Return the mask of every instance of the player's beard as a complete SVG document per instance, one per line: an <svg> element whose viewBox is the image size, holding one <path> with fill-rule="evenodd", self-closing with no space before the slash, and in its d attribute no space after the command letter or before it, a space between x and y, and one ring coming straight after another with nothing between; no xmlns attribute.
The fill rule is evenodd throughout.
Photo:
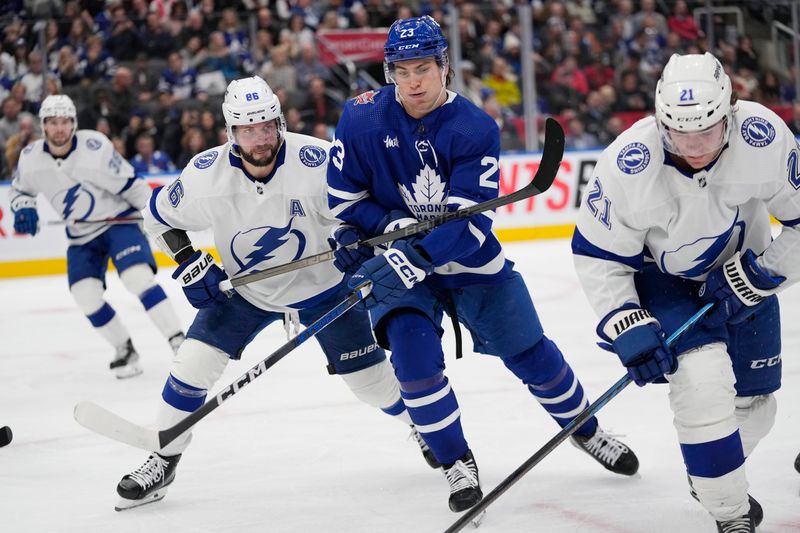
<svg viewBox="0 0 800 533"><path fill-rule="evenodd" d="M253 151L248 152L239 147L239 153L242 159L247 162L256 167L266 167L272 164L276 157L279 149L281 140L279 139L275 144L271 145L267 143L261 146L254 147ZM256 149L267 148L267 152L261 157L256 157L254 153Z"/></svg>
<svg viewBox="0 0 800 533"><path fill-rule="evenodd" d="M63 136L63 138L59 135L58 137L54 137L48 136L47 139L48 145L54 148L59 149L63 148L68 145L71 140L71 135L68 134ZM62 142L57 142L60 140Z"/></svg>

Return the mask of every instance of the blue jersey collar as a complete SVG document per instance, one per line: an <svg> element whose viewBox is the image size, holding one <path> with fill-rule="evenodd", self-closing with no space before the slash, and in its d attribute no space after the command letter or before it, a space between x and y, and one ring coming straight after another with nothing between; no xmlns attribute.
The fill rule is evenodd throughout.
<svg viewBox="0 0 800 533"><path fill-rule="evenodd" d="M274 176L277 171L285 162L286 146L285 139L281 144L277 155L275 159L275 164L271 172L265 178L257 178L251 175L245 168L242 160L238 153L238 145L232 144L231 149L229 152L229 161L232 166L241 170L242 172L250 181L263 184L269 182Z"/></svg>

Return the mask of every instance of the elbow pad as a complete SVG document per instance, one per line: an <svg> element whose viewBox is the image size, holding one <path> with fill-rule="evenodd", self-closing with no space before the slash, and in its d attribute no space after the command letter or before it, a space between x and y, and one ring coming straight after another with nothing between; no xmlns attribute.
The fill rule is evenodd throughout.
<svg viewBox="0 0 800 533"><path fill-rule="evenodd" d="M171 229L156 237L156 242L163 251L179 264L185 262L195 251L186 231L178 229Z"/></svg>

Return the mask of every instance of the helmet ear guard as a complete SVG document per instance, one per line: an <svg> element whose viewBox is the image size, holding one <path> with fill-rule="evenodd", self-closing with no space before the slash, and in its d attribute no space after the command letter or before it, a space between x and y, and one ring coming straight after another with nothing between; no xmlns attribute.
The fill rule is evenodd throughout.
<svg viewBox="0 0 800 533"><path fill-rule="evenodd" d="M725 129L720 141L719 149L726 144L732 129L733 109L731 104L732 88L730 79L719 62L711 53L701 54L673 55L667 63L657 84L655 98L655 116L665 149L670 152L681 155L669 133L688 134L708 130L723 120Z"/></svg>
<svg viewBox="0 0 800 533"><path fill-rule="evenodd" d="M384 72L387 83L395 83L393 62L433 57L439 66L444 69L443 78L445 77L449 64L447 54L448 44L438 23L431 16L424 16L398 20L391 25L384 48Z"/></svg>
<svg viewBox="0 0 800 533"><path fill-rule="evenodd" d="M70 138L70 141L74 136L78 128L77 121L77 113L76 108L71 98L66 95L48 95L42 102L39 112L40 125L44 132L45 119L53 117L64 117L73 120L73 126Z"/></svg>
<svg viewBox="0 0 800 533"><path fill-rule="evenodd" d="M286 122L282 112L280 102L277 96L263 79L256 76L231 81L227 88L222 105L222 109L226 124L228 140L231 144L235 144L233 126L249 125L274 120L278 121L279 136L281 140L285 137L286 129Z"/></svg>

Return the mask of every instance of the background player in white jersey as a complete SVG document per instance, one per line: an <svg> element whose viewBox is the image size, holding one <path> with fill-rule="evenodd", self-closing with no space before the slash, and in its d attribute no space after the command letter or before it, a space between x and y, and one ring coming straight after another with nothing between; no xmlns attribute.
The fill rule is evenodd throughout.
<svg viewBox="0 0 800 533"><path fill-rule="evenodd" d="M291 313L307 326L343 300L349 291L345 277L329 262L238 287L229 299L217 286L229 275L241 275L330 250L328 239L339 224L327 208L326 171L330 142L287 131L278 98L260 77L250 77L229 83L222 106L230 142L196 155L173 184L154 192L145 215L145 227L179 264L172 277L180 283L189 302L199 310L176 357L163 390L158 427L170 427L203 404L208 391L219 378L230 359L239 359L247 344L265 327ZM374 342L366 310L352 309L315 336L329 361L328 372L339 374L355 395L361 400L410 425L410 420L384 351ZM191 437L189 432L161 450L154 451L140 468L122 478L117 489L121 498L117 511L160 500L175 477L176 466ZM209 253L194 250L186 231L212 229L215 243L226 272L217 266ZM418 433L411 430L431 466L438 467Z"/></svg>
<svg viewBox="0 0 800 533"><path fill-rule="evenodd" d="M68 280L71 293L79 307L99 333L115 347L116 353L111 365L118 378L133 377L142 372L130 335L113 309L103 298L107 265L110 257L124 286L139 298L154 323L176 351L184 337L178 319L163 290L155 281L156 265L147 240L136 222L116 223L102 220L129 217L144 208L150 196L150 187L136 176L131 166L115 150L107 137L94 130L77 130L76 108L67 95L50 95L43 101L39 113L45 138L31 144L23 150L10 191L10 199L15 231L35 235L39 228L36 197L41 192L66 222Z"/></svg>
<svg viewBox="0 0 800 533"><path fill-rule="evenodd" d="M482 497L475 460L463 433L456 396L444 372L441 323L444 312L461 321L472 334L475 352L498 356L560 425L569 424L588 404L584 391L556 345L544 333L526 286L491 231L492 212L435 227L429 234L396 241L384 254L366 260L344 248L337 251L337 263L343 268L357 269L350 284L370 279L375 286L366 300L380 344L392 350L392 363L411 417L440 463L450 485L449 507L456 513L474 506ZM448 72L447 41L432 17L398 20L391 26L384 50L387 81L394 84L368 92L347 103L337 129L328 172L329 202L334 214L357 229L338 237L341 244L349 244L364 236L373 236L407 223L495 198L498 193L499 133L495 122L467 99L446 90ZM631 476L639 468L635 455L623 444L601 430L594 416L579 429L572 441L609 470Z"/></svg>
<svg viewBox="0 0 800 533"><path fill-rule="evenodd" d="M675 425L693 494L717 521L719 531L753 531L763 515L759 504L747 495L744 460L772 426L776 408L773 393L780 385L780 320L776 290L796 281L800 275L800 152L790 131L779 117L760 104L737 100L720 62L709 53L671 57L656 88L656 115L637 122L602 153L584 197L572 243L577 271L592 306L602 318L596 330L604 341L609 342L637 385L667 379ZM715 304L702 323L668 349L663 340L708 301ZM772 241L769 214L784 225L779 236Z"/></svg>

